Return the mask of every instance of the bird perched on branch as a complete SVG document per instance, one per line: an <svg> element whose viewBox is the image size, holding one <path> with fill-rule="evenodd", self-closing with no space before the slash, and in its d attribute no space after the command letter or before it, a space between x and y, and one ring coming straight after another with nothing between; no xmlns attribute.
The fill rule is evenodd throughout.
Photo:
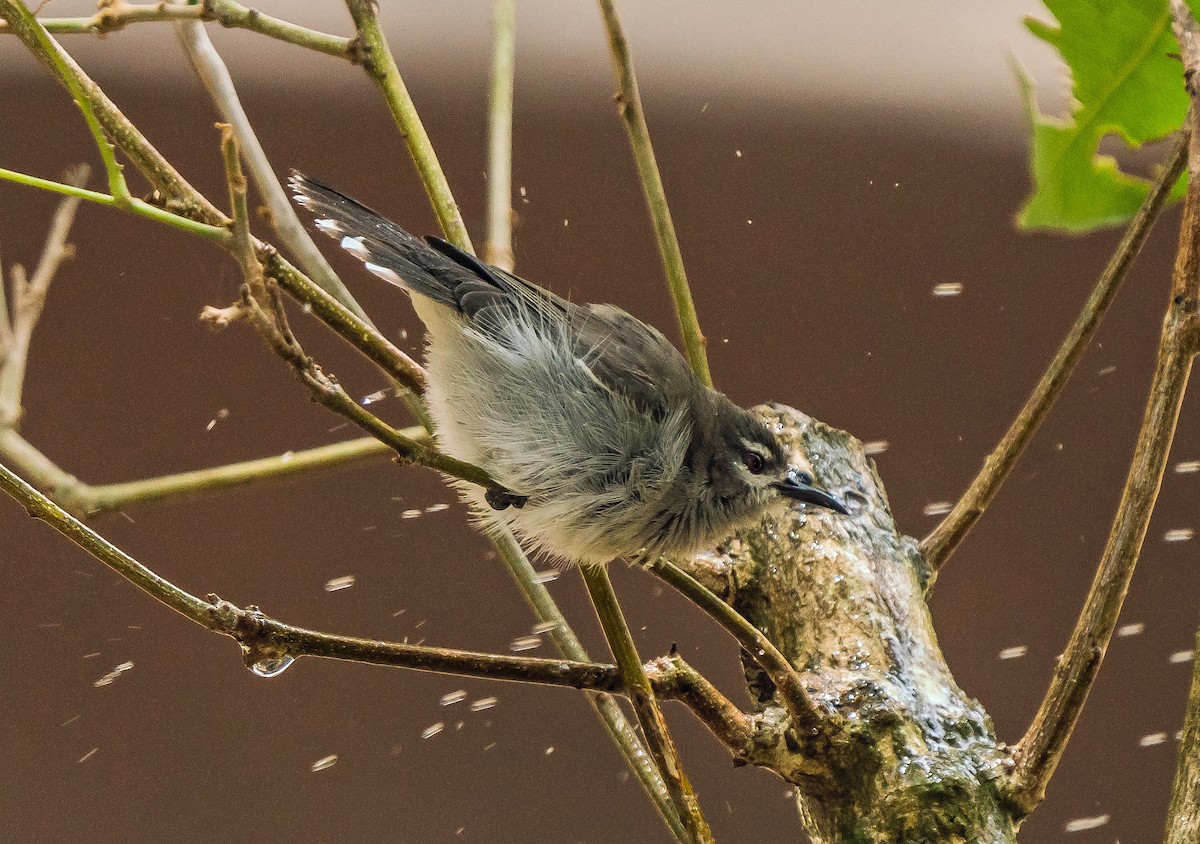
<svg viewBox="0 0 1200 844"><path fill-rule="evenodd" d="M617 558L695 552L761 517L771 506L796 501L847 513L841 500L814 486L811 477L791 466L777 437L750 413L699 382L680 353L660 332L613 305L577 305L477 258L438 238L419 239L345 194L295 172L290 179L296 202L316 215L315 225L378 277L407 291L427 330L428 406L442 451L481 467L512 494L489 492L465 482L458 485L486 523L511 528L532 548L577 564L601 564Z"/></svg>

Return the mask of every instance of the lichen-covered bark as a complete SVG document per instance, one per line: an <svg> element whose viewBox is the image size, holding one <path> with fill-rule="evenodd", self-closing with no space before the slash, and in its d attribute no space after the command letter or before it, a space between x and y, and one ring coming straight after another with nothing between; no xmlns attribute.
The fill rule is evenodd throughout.
<svg viewBox="0 0 1200 844"><path fill-rule="evenodd" d="M928 573L914 540L897 532L882 485L857 439L786 407L759 408L800 463L807 460L819 485L847 498L855 512L848 518L813 508L794 510L730 541L715 558L696 561L693 571L768 635L799 671L820 714L819 727L799 735L773 697L769 681L747 659L747 680L757 711L757 736L746 761L769 767L797 786L799 808L810 836L817 842L1013 842L1017 821L996 783L1011 761L997 741L987 712L956 685L940 652L924 596Z"/></svg>

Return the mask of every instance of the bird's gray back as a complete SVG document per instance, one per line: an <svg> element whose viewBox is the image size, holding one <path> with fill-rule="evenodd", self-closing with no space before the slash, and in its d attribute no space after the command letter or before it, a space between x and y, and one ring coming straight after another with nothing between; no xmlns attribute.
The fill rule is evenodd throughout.
<svg viewBox="0 0 1200 844"><path fill-rule="evenodd" d="M636 537L643 537L660 501L680 478L691 437L689 406L673 375L680 366L690 380L690 369L666 339L630 329L632 318L615 307L569 307L554 331L547 331L541 314L520 302L496 313L485 325L449 319L431 333L429 351L431 400L443 449L458 457L482 464L505 487L530 499L526 509L490 514L493 519L514 526L535 543L560 549L597 563L611 549L628 549Z"/></svg>

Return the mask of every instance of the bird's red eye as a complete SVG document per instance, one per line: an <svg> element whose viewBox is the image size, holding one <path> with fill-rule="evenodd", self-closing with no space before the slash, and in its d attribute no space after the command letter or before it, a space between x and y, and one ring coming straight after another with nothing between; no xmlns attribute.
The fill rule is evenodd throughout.
<svg viewBox="0 0 1200 844"><path fill-rule="evenodd" d="M747 469L753 474L760 474L764 469L764 459L759 453L752 451L745 451L742 456L743 461Z"/></svg>

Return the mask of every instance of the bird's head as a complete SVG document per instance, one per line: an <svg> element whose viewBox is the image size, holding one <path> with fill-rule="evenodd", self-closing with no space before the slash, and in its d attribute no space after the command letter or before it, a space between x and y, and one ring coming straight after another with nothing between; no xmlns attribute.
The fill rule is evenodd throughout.
<svg viewBox="0 0 1200 844"><path fill-rule="evenodd" d="M830 493L814 485L812 475L790 464L787 453L776 436L751 413L721 398L716 404L713 425L700 435L709 438L707 477L714 500L722 504L733 514L762 510L782 500L796 501L829 509L844 515L848 513L845 503Z"/></svg>

